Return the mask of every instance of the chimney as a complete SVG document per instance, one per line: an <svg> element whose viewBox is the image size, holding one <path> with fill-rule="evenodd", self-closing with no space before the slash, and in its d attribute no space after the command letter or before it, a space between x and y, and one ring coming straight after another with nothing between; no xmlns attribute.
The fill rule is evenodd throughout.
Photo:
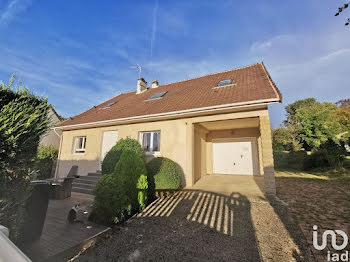
<svg viewBox="0 0 350 262"><path fill-rule="evenodd" d="M137 90L136 94L139 94L146 90L147 90L147 83L142 77L138 79L137 84Z"/></svg>
<svg viewBox="0 0 350 262"><path fill-rule="evenodd" d="M152 88L156 88L160 85L159 84L157 80L153 80L152 83L151 89Z"/></svg>

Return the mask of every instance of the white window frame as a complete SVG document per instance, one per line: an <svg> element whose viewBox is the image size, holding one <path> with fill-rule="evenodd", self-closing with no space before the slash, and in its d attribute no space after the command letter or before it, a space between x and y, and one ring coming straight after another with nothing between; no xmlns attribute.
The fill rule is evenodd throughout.
<svg viewBox="0 0 350 262"><path fill-rule="evenodd" d="M85 154L86 150L86 136L77 136L79 137L74 137L74 148L73 153L77 155L80 155ZM80 138L81 139L83 139L82 143L82 147L80 148L78 148Z"/></svg>
<svg viewBox="0 0 350 262"><path fill-rule="evenodd" d="M160 130L157 130L153 131L144 131L140 132L140 136L139 137L140 143L143 149L143 139L144 135L149 133L151 134L150 145L150 150L148 151L145 150L145 154L149 156L160 156L160 150L161 136L161 132ZM159 133L159 138L158 143L159 151L153 151L153 141L154 135L155 133Z"/></svg>

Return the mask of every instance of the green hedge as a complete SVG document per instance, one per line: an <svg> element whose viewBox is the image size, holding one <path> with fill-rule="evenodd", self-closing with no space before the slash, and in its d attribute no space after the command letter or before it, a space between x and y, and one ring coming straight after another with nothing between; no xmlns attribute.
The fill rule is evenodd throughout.
<svg viewBox="0 0 350 262"><path fill-rule="evenodd" d="M147 165L147 168L149 180L149 185L152 191L152 187L156 189L181 189L181 174L182 174L180 166L175 162L167 158L161 157L152 159Z"/></svg>
<svg viewBox="0 0 350 262"><path fill-rule="evenodd" d="M124 150L121 155L113 174L107 174L102 176L95 188L94 191L95 198L93 206L93 210L90 218L94 221L98 223L108 224L120 222L124 220L129 216L144 208L145 206L148 185L147 180L147 171L143 160L136 152L129 150Z"/></svg>
<svg viewBox="0 0 350 262"><path fill-rule="evenodd" d="M94 190L95 200L94 198L93 208L90 219L98 223L107 225L119 222L131 215L131 208L130 201L122 184L117 177L111 174L107 174L102 176L98 182Z"/></svg>
<svg viewBox="0 0 350 262"><path fill-rule="evenodd" d="M127 138L125 139L120 139L112 148L106 155L102 163L102 174L109 174L113 173L116 165L120 158L123 151L125 150L129 150L134 151L137 155L143 159L144 157L144 151L138 141L133 139Z"/></svg>
<svg viewBox="0 0 350 262"><path fill-rule="evenodd" d="M54 162L57 159L58 155L58 151L55 147L51 146L40 146L38 150L37 156L35 162L34 168L34 172L38 174L37 180L38 179L45 179L50 178Z"/></svg>
<svg viewBox="0 0 350 262"><path fill-rule="evenodd" d="M136 152L129 150L124 150L118 162L115 167L115 170L113 175L117 177L122 183L128 197L129 197L131 205L134 210L138 210L138 192L137 185L140 175L146 175L147 171L143 160Z"/></svg>

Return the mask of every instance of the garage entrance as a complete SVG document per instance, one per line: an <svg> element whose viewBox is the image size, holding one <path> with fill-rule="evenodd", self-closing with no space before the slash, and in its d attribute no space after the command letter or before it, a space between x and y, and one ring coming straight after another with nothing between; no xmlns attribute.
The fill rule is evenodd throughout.
<svg viewBox="0 0 350 262"><path fill-rule="evenodd" d="M256 138L240 138L238 139L216 139L212 141L213 173L216 174L241 175L258 175L257 161L257 157Z"/></svg>

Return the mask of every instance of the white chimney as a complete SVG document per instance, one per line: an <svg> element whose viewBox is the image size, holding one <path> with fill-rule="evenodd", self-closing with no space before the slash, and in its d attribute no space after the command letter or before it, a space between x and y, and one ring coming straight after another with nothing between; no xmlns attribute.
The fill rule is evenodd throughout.
<svg viewBox="0 0 350 262"><path fill-rule="evenodd" d="M142 77L138 79L137 84L137 90L136 94L139 94L146 90L147 90L147 83Z"/></svg>
<svg viewBox="0 0 350 262"><path fill-rule="evenodd" d="M152 88L156 88L160 85L159 84L157 80L153 80L152 83L151 89Z"/></svg>

